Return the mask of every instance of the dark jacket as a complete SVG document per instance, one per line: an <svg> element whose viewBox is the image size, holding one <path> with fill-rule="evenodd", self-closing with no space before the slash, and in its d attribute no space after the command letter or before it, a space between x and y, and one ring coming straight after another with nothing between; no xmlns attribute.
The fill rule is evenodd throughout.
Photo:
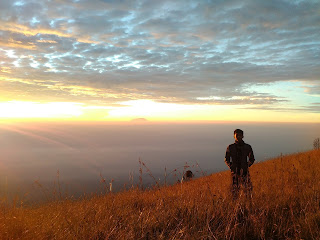
<svg viewBox="0 0 320 240"><path fill-rule="evenodd" d="M246 175L248 171L248 167L249 167L253 164L255 160L252 148L250 145L245 143L246 142L240 141L242 142L236 142L228 146L226 151L225 158L225 163L227 164L231 171L233 173Z"/></svg>

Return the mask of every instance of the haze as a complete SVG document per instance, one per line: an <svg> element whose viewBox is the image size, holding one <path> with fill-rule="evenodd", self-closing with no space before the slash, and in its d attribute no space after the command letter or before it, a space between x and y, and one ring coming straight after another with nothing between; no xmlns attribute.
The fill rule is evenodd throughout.
<svg viewBox="0 0 320 240"><path fill-rule="evenodd" d="M115 190L122 189L124 184L131 185L129 177L133 175L134 183L137 183L139 176L139 158L143 161L155 177L163 184L165 169L169 173L176 169L178 170L169 175L167 181L172 183L180 179L186 163L198 178L204 173L208 174L227 169L224 163L224 155L227 145L233 142L233 129L242 128L245 133L245 141L252 145L257 162L279 155L312 149L312 141L319 136L320 124L316 123L226 123L170 124L142 123L138 121L124 124L82 123L47 123L1 124L0 129L0 178L1 194L28 192L34 194L39 194L40 190L34 191L35 180L50 188L57 179L57 171L59 171L59 179L62 185L67 188L70 195L78 195L85 192L96 192L101 190L100 175L105 178L107 185L113 178ZM145 184L152 183L152 179L145 173L143 179ZM142 170L146 173L146 169Z"/></svg>

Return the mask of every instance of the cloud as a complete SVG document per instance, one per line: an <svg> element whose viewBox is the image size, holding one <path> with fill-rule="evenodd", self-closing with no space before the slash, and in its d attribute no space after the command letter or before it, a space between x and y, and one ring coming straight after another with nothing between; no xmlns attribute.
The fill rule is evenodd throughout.
<svg viewBox="0 0 320 240"><path fill-rule="evenodd" d="M313 103L307 106L289 107L284 107L260 106L255 106L240 108L241 109L247 109L260 110L264 110L282 112L301 112L316 113L320 113L320 103Z"/></svg>
<svg viewBox="0 0 320 240"><path fill-rule="evenodd" d="M2 68L0 74L3 89L13 89L19 96L40 98L47 94L62 101L98 101L102 104L113 104L117 102L142 98L164 102L239 105L243 104L270 105L269 109L282 105L293 99L257 91L248 91L245 87L251 84L265 84L293 80L318 82L320 74L320 39L318 33L320 29L320 3L316 1L252 1L165 1L103 1L93 0L40 2L31 0L12 1L3 0L0 6L0 47ZM318 87L306 88L307 93L318 93ZM23 94L24 88L31 89Z"/></svg>
<svg viewBox="0 0 320 240"><path fill-rule="evenodd" d="M319 81L304 81L303 84L304 85L300 87L305 90L303 91L307 94L311 95L320 96L320 85Z"/></svg>
<svg viewBox="0 0 320 240"><path fill-rule="evenodd" d="M320 103L318 102L316 103L312 103L312 104L308 106L304 106L304 110L303 111L313 112L316 113L320 113Z"/></svg>

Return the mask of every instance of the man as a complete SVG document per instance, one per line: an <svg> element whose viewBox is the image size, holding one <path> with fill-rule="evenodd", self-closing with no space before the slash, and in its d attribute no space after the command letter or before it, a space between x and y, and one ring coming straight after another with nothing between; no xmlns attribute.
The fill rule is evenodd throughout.
<svg viewBox="0 0 320 240"><path fill-rule="evenodd" d="M238 197L240 186L243 185L245 189L247 196L248 194L251 196L252 189L252 185L248 169L254 162L255 160L254 156L253 151L250 145L245 143L243 140L244 135L242 129L236 129L234 132L235 143L231 144L227 147L225 158L225 162L231 171L232 183L232 193L234 198Z"/></svg>

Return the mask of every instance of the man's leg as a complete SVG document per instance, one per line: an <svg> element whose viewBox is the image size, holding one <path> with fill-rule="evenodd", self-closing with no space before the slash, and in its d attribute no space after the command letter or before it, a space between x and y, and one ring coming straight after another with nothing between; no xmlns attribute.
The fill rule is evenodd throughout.
<svg viewBox="0 0 320 240"><path fill-rule="evenodd" d="M253 189L251 180L249 172L249 170L246 175L246 176L243 177L243 185L245 189L245 192L247 197L252 197L252 191Z"/></svg>
<svg viewBox="0 0 320 240"><path fill-rule="evenodd" d="M235 173L231 173L232 183L231 190L233 198L233 199L237 199L239 194L239 176Z"/></svg>

